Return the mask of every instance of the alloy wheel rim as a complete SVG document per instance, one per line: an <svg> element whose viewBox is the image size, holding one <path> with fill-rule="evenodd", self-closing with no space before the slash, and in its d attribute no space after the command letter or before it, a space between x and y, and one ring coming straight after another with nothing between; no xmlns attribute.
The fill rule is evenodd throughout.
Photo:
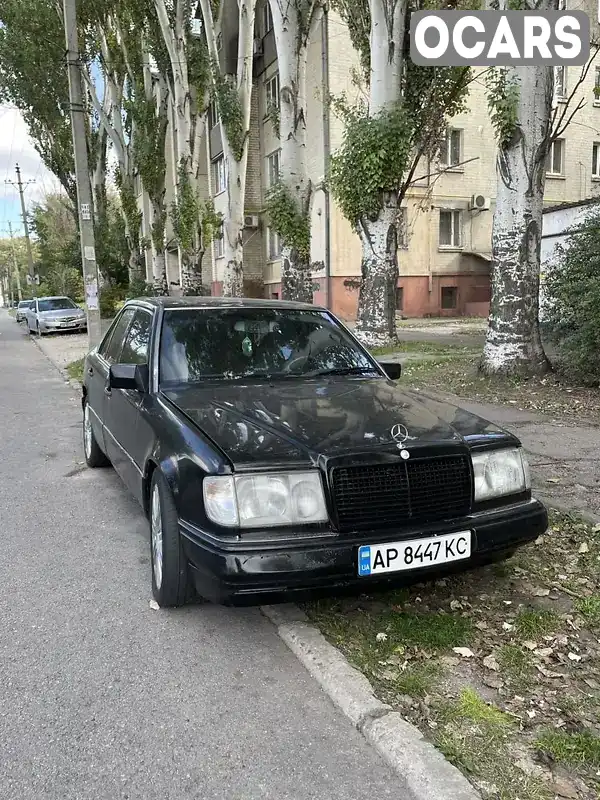
<svg viewBox="0 0 600 800"><path fill-rule="evenodd" d="M162 521L160 503L160 498L157 485L153 489L151 509L151 535L152 557L155 581L157 589L161 589L163 572L163 540Z"/></svg>
<svg viewBox="0 0 600 800"><path fill-rule="evenodd" d="M91 422L88 407L86 403L84 410L84 444L86 457L90 458L92 446L92 433Z"/></svg>

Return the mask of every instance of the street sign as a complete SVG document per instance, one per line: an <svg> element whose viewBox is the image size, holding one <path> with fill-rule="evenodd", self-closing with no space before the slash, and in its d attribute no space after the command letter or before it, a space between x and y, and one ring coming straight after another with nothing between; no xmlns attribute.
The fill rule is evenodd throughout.
<svg viewBox="0 0 600 800"><path fill-rule="evenodd" d="M88 221L91 219L91 215L90 206L89 204L82 204L81 207L81 213L82 219Z"/></svg>

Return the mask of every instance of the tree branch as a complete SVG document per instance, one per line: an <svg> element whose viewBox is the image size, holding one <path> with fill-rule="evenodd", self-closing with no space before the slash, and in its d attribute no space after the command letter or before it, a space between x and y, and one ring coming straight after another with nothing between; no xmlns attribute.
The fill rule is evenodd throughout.
<svg viewBox="0 0 600 800"><path fill-rule="evenodd" d="M177 69L178 65L178 55L173 40L172 29L164 0L153 0L161 32L169 57L173 70Z"/></svg>
<svg viewBox="0 0 600 800"><path fill-rule="evenodd" d="M587 104L583 99L579 99L577 106L574 112L570 114L566 123L564 121L569 113L569 107L574 100L579 89L586 79L593 62L600 51L600 43L594 43L594 51L587 63L583 67L579 77L568 97L565 102L561 103L562 109L559 117L558 110L558 106L553 111L551 122L551 134L549 139L549 143L553 142L563 134L577 112Z"/></svg>

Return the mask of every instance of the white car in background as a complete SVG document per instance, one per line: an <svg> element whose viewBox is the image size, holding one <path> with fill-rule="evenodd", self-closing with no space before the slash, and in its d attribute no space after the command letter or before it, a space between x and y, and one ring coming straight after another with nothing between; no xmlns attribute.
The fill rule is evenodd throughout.
<svg viewBox="0 0 600 800"><path fill-rule="evenodd" d="M34 301L32 300L21 300L18 304L15 315L16 322L20 323L26 320L26 314L27 310L31 307Z"/></svg>
<svg viewBox="0 0 600 800"><path fill-rule="evenodd" d="M78 306L72 299L64 296L36 298L26 313L26 319L29 333L36 333L40 336L46 333L66 331L70 330L83 331L87 330L87 319L85 311Z"/></svg>

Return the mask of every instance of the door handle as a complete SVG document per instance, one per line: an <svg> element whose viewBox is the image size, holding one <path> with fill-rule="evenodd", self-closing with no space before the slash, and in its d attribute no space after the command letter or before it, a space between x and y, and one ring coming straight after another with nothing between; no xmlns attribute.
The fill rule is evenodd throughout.
<svg viewBox="0 0 600 800"><path fill-rule="evenodd" d="M88 375L92 376L94 373L94 371L92 367L89 367L87 371L88 373Z"/></svg>
<svg viewBox="0 0 600 800"><path fill-rule="evenodd" d="M105 385L104 390L105 395L110 396L111 396L112 393L110 387L107 385Z"/></svg>

